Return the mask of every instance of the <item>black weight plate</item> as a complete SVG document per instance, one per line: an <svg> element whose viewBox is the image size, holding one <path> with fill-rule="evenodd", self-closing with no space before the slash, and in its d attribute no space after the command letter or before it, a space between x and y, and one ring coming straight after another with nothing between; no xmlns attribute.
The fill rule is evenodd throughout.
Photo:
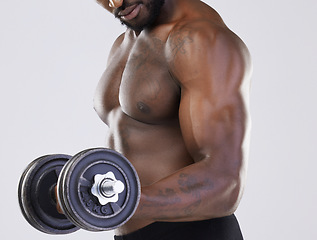
<svg viewBox="0 0 317 240"><path fill-rule="evenodd" d="M48 155L38 158L29 164L21 176L18 189L18 197L21 210L26 220L35 228L45 233L52 234L66 234L78 230L78 227L76 226L67 219L65 215L58 213L56 206L54 191L54 187L56 186L59 174L65 164L71 157L67 155Z"/></svg>
<svg viewBox="0 0 317 240"><path fill-rule="evenodd" d="M139 202L140 194L140 183L135 170L129 161L120 154L112 150L104 148L97 148L86 150L77 154L70 160L62 171L58 183L59 197L61 204L63 210L72 221L81 228L91 231L102 231L115 229L122 225L130 219L134 213ZM91 192L95 174L105 174L110 171L113 172L117 179L123 182L125 186L124 191L119 194L119 200L115 203L109 203L104 206L100 204L98 200Z"/></svg>
<svg viewBox="0 0 317 240"><path fill-rule="evenodd" d="M65 173L67 173L72 161L70 159L64 166L60 174L59 179L60 181L61 179L61 183L60 184L58 180L57 186L58 186L57 188L58 192L57 192L59 200L60 200L60 206L62 209L62 210L69 219L79 227L85 229L84 227L80 226L80 223L76 223L74 219L71 218L71 213L68 213L68 210L66 206L65 205L68 201L65 199L64 201L62 191L63 189L60 187L58 187L63 185L63 181ZM84 150L76 154L73 158L76 157L80 156L87 151L91 150L89 149L85 150Z"/></svg>
<svg viewBox="0 0 317 240"><path fill-rule="evenodd" d="M33 220L28 217L28 212L26 208L24 208L24 203L22 202L25 202L24 198L22 197L22 193L23 183L25 179L25 177L28 172L36 162L41 160L42 159L46 157L47 156L43 156L36 159L29 164L24 171L20 178L19 184L18 187L18 198L21 211L26 220L33 226L33 222L30 220Z"/></svg>

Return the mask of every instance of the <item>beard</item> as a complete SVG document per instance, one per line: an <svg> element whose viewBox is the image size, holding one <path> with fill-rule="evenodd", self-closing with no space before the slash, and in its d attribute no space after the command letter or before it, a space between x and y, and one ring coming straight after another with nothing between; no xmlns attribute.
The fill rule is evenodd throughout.
<svg viewBox="0 0 317 240"><path fill-rule="evenodd" d="M158 17L161 11L161 9L165 2L165 0L148 0L148 2L144 4L147 13L144 13L145 16L139 17L141 16L138 16L134 19L131 21L127 21L121 20L119 15L117 14L122 10L124 10L127 6L124 1L122 6L119 8L115 10L114 14L116 18L120 19L121 23L131 29L135 31L141 31L146 28L151 26L155 21Z"/></svg>

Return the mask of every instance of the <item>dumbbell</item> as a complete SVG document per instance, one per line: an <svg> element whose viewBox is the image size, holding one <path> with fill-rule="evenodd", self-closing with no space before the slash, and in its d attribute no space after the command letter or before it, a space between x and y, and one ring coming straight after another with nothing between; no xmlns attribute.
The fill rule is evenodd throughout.
<svg viewBox="0 0 317 240"><path fill-rule="evenodd" d="M90 231L105 231L115 229L127 222L133 215L138 205L140 197L140 182L137 174L131 163L122 155L115 151L105 148L94 148L85 150L73 156L61 154L46 155L38 158L31 162L24 171L20 179L18 189L18 195L19 203L22 213L27 221L35 228L45 233L52 234L66 234L74 232L81 228ZM57 202L62 209L63 215L57 209Z"/></svg>

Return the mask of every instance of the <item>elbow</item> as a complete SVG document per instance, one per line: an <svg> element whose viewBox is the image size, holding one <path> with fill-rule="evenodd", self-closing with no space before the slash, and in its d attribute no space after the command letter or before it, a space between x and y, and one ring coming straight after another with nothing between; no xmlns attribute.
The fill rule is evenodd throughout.
<svg viewBox="0 0 317 240"><path fill-rule="evenodd" d="M240 203L240 202L242 195L242 188L240 182L239 183L235 183L236 185L230 192L229 190L228 197L228 201L227 206L225 210L226 210L226 215L232 215L237 209Z"/></svg>
<svg viewBox="0 0 317 240"><path fill-rule="evenodd" d="M232 177L227 180L226 188L225 186L224 191L222 195L222 199L220 199L219 206L219 211L220 209L219 215L223 216L221 217L232 215L237 209L239 205L243 193L243 189L240 178L233 178Z"/></svg>
<svg viewBox="0 0 317 240"><path fill-rule="evenodd" d="M210 203L213 203L209 206L210 208L211 206L209 214L213 215L208 217L216 218L225 217L233 214L237 209L239 205L242 195L243 189L242 185L242 181L238 178L232 177L233 176L228 177L228 176L221 180L223 181L218 182L218 188L217 192L214 196L213 194L213 200L215 201L210 201Z"/></svg>
<svg viewBox="0 0 317 240"><path fill-rule="evenodd" d="M237 164L233 167L229 169L224 170L220 175L222 179L219 190L220 194L219 193L220 198L218 203L222 212L222 216L228 216L233 214L237 209L239 205L243 195L245 182L246 178L246 172L244 160L240 159L239 164Z"/></svg>
<svg viewBox="0 0 317 240"><path fill-rule="evenodd" d="M206 198L208 206L207 207L209 215L209 218L217 218L229 216L233 214L237 209L240 203L243 193L246 175L244 164L241 163L243 162L241 159L240 164L235 164L234 167L228 168L218 168L212 169L211 174L213 181L213 187Z"/></svg>

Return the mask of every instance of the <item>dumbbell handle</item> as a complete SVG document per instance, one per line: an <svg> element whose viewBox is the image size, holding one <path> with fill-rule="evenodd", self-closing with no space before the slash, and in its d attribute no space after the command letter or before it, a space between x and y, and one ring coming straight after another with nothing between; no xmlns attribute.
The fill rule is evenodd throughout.
<svg viewBox="0 0 317 240"><path fill-rule="evenodd" d="M57 186L55 186L54 190L56 202L56 208L58 212L58 213L63 214L64 214L64 213L59 203L57 191L58 191L57 188Z"/></svg>

